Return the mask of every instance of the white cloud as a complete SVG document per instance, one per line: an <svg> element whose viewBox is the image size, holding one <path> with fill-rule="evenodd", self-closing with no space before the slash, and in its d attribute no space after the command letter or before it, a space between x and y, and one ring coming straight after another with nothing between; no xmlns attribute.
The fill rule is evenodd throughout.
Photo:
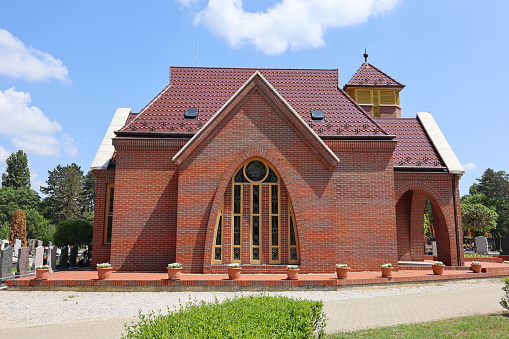
<svg viewBox="0 0 509 339"><path fill-rule="evenodd" d="M174 0L178 3L182 5L187 7L195 3L197 3L198 0Z"/></svg>
<svg viewBox="0 0 509 339"><path fill-rule="evenodd" d="M43 156L56 156L60 155L60 149L71 156L78 155L78 150L73 144L73 139L69 136L65 134L58 135L62 130L62 126L55 121L51 121L40 109L34 106L29 106L31 99L29 92L15 91L13 87L3 92L0 89L0 122L0 134L6 137L10 137L14 145L19 149L21 149L30 154L35 154Z"/></svg>
<svg viewBox="0 0 509 339"><path fill-rule="evenodd" d="M44 184L44 181L38 178L38 174L35 170L31 169L30 168L30 172L31 188L36 191L40 194L40 186Z"/></svg>
<svg viewBox="0 0 509 339"><path fill-rule="evenodd" d="M28 47L21 41L6 30L0 29L0 74L14 78L24 78L33 81L38 81L53 78L66 82L69 81L68 76L68 71L67 67L63 65L61 60L55 58L48 53L43 52L32 47Z"/></svg>
<svg viewBox="0 0 509 339"><path fill-rule="evenodd" d="M11 152L7 151L6 149L1 146L0 147L0 164L3 163L5 163L6 159L10 156Z"/></svg>
<svg viewBox="0 0 509 339"><path fill-rule="evenodd" d="M467 171L476 170L477 168L476 164L474 163L468 163L461 166L465 169L463 170Z"/></svg>
<svg viewBox="0 0 509 339"><path fill-rule="evenodd" d="M285 52L289 48L293 49L314 48L325 45L323 37L327 30L361 24L369 18L383 14L391 10L401 1L398 0L283 0L263 12L252 13L244 11L242 0L209 0L207 7L195 16L195 24L202 24L209 28L215 35L226 39L233 48L251 44L266 54L277 54ZM187 3L191 1L177 0L181 3Z"/></svg>

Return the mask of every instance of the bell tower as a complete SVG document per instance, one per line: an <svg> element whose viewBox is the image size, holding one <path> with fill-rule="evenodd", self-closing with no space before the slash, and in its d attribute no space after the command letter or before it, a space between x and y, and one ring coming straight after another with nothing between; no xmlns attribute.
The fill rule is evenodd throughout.
<svg viewBox="0 0 509 339"><path fill-rule="evenodd" d="M401 118L401 109L399 97L399 93L405 86L394 79L374 66L367 62L368 55L365 49L364 57L365 61L349 81L343 88L367 113L376 118Z"/></svg>

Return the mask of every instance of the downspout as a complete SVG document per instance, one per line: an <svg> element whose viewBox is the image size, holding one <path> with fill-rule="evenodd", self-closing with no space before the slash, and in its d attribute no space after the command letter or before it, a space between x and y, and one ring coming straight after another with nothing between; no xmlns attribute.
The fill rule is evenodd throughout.
<svg viewBox="0 0 509 339"><path fill-rule="evenodd" d="M460 252L459 241L458 219L457 210L456 189L456 182L455 177L457 176L453 174L452 177L452 191L453 195L454 215L455 228L456 238L457 258L457 265L460 266L461 264Z"/></svg>

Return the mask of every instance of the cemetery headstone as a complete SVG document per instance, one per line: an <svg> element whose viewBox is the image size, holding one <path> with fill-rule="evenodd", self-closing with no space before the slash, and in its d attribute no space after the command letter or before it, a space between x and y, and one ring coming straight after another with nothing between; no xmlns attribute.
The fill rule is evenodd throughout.
<svg viewBox="0 0 509 339"><path fill-rule="evenodd" d="M2 283L7 280L10 279L14 278L14 274L12 272L12 265L13 251L14 251L13 247L7 247L4 249L0 250L0 282Z"/></svg>
<svg viewBox="0 0 509 339"><path fill-rule="evenodd" d="M4 239L2 240L1 249L6 249L8 247L9 241Z"/></svg>
<svg viewBox="0 0 509 339"><path fill-rule="evenodd" d="M483 236L479 236L475 238L475 239L477 251L478 254L488 254L488 245L487 238Z"/></svg>
<svg viewBox="0 0 509 339"><path fill-rule="evenodd" d="M437 255L437 248L436 241L434 240L430 243L432 243L432 253L433 255Z"/></svg>
<svg viewBox="0 0 509 339"><path fill-rule="evenodd" d="M501 254L504 255L509 255L509 236L506 236L501 238Z"/></svg>
<svg viewBox="0 0 509 339"><path fill-rule="evenodd" d="M36 241L35 239L31 239L28 241L29 253L31 255L33 255L34 248L36 247Z"/></svg>
<svg viewBox="0 0 509 339"><path fill-rule="evenodd" d="M68 246L64 246L61 250L60 265L59 269L67 269L69 266L68 261L69 251Z"/></svg>
<svg viewBox="0 0 509 339"><path fill-rule="evenodd" d="M92 260L92 252L93 246L91 242L88 247L88 258L89 262L91 258Z"/></svg>
<svg viewBox="0 0 509 339"><path fill-rule="evenodd" d="M18 256L19 250L21 247L21 240L19 239L15 239L14 244L14 255L15 257Z"/></svg>
<svg viewBox="0 0 509 339"><path fill-rule="evenodd" d="M50 272L52 272L57 269L56 264L57 251L57 247L55 246L50 246L48 249L48 256L47 258L48 264L50 267Z"/></svg>
<svg viewBox="0 0 509 339"><path fill-rule="evenodd" d="M44 251L44 247L40 246L39 246L34 249L34 251L32 264L32 268L33 270L38 266L43 265L43 259Z"/></svg>
<svg viewBox="0 0 509 339"><path fill-rule="evenodd" d="M18 257L17 268L16 277L24 277L28 275L29 275L28 269L29 263L29 248L27 247L21 247L18 251Z"/></svg>
<svg viewBox="0 0 509 339"><path fill-rule="evenodd" d="M71 248L70 253L69 260L71 268L76 266L76 262L78 255L78 246L76 245Z"/></svg>
<svg viewBox="0 0 509 339"><path fill-rule="evenodd" d="M43 246L43 241L41 240L37 240L37 247Z"/></svg>

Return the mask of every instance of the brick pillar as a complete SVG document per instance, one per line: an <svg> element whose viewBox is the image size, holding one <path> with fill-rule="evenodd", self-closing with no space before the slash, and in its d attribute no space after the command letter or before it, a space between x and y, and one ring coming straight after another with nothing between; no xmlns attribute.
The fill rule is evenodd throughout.
<svg viewBox="0 0 509 339"><path fill-rule="evenodd" d="M425 201L426 196L423 191L414 190L412 197L411 215L410 238L410 246L411 260L416 261L423 261L424 249L423 236Z"/></svg>

